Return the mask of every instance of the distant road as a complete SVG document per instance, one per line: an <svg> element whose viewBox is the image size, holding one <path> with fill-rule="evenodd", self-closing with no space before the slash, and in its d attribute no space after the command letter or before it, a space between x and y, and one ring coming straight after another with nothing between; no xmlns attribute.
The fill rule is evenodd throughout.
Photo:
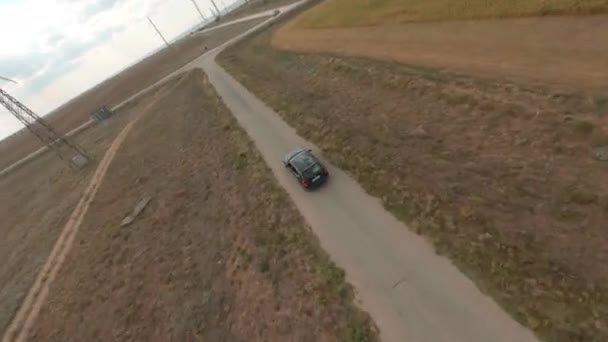
<svg viewBox="0 0 608 342"><path fill-rule="evenodd" d="M275 9L261 12L248 16L241 18L228 22L207 28L204 29L199 31L195 31L194 34L205 33L211 32L211 31L231 25L250 20L264 17L271 16L274 11L274 10Z"/></svg>
<svg viewBox="0 0 608 342"><path fill-rule="evenodd" d="M36 158L41 155L48 150L48 146L44 146L30 154L7 167L1 170L0 171L0 178L6 175ZM97 122L91 118L90 120L72 130L65 134L67 137L72 136L88 128Z"/></svg>

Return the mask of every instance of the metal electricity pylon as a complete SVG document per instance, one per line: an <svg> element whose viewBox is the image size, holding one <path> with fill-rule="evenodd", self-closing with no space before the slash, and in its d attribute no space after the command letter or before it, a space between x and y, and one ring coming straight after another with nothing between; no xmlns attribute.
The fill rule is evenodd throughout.
<svg viewBox="0 0 608 342"><path fill-rule="evenodd" d="M91 159L84 149L68 139L68 138L58 132L42 118L5 91L0 88L0 104L3 106L16 118L37 138L47 147L55 152L60 159L69 163L71 167L81 168ZM10 79L1 76L0 79L11 82L18 83Z"/></svg>

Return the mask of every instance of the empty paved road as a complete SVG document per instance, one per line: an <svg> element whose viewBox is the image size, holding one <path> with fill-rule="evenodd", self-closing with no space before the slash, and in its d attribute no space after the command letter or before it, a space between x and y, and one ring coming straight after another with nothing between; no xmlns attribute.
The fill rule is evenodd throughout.
<svg viewBox="0 0 608 342"><path fill-rule="evenodd" d="M284 154L296 146L312 147L319 153L314 144L305 141L274 112L223 70L214 60L224 47L220 47L192 62L187 68L202 67L219 94L253 140L280 183L285 188L320 240L323 247L337 264L346 270L348 280L353 284L365 310L371 314L379 327L383 341L442 342L514 342L537 341L533 334L513 320L496 305L493 300L482 294L470 280L459 272L447 259L436 255L429 244L384 210L378 200L367 195L359 185L343 172L328 163L332 178L325 188L313 193L304 192L282 165L281 161Z"/></svg>

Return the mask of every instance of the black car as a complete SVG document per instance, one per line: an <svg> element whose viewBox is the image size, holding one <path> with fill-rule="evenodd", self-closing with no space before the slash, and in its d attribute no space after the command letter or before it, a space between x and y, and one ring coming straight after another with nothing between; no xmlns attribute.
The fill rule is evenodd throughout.
<svg viewBox="0 0 608 342"><path fill-rule="evenodd" d="M285 168L289 169L299 182L305 189L310 189L324 183L329 176L327 169L323 163L316 157L312 153L311 149L306 149L298 148L288 153L283 161Z"/></svg>

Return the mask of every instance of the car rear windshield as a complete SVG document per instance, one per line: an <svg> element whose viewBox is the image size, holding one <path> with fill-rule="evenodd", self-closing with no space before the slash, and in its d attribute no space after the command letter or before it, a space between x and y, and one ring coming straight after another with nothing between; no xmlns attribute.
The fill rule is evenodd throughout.
<svg viewBox="0 0 608 342"><path fill-rule="evenodd" d="M306 153L302 153L298 154L292 158L291 162L296 168L302 172L310 168L314 165L318 163L317 162L314 157Z"/></svg>
<svg viewBox="0 0 608 342"><path fill-rule="evenodd" d="M305 178L311 178L317 175L321 172L321 167L316 159L312 156L306 153L302 153L295 156L292 160L292 164L302 173Z"/></svg>
<svg viewBox="0 0 608 342"><path fill-rule="evenodd" d="M307 169L302 172L303 176L307 178L312 178L320 174L321 172L321 166L317 164L314 164Z"/></svg>

